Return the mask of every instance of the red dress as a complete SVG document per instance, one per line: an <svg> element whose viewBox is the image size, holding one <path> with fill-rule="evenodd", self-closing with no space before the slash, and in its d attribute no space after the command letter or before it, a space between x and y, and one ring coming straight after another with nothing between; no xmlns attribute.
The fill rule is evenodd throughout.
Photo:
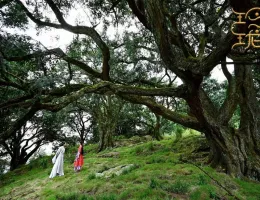
<svg viewBox="0 0 260 200"><path fill-rule="evenodd" d="M82 145L80 145L78 149L78 150L75 161L74 162L74 169L75 171L80 170L84 162L82 150Z"/></svg>

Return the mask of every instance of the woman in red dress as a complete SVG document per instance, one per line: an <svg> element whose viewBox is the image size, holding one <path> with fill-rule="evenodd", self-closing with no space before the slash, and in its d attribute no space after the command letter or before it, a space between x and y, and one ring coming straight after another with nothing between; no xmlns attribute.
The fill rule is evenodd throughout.
<svg viewBox="0 0 260 200"><path fill-rule="evenodd" d="M81 143L78 149L78 150L75 161L74 162L74 170L77 172L81 170L84 160L83 157L83 143Z"/></svg>

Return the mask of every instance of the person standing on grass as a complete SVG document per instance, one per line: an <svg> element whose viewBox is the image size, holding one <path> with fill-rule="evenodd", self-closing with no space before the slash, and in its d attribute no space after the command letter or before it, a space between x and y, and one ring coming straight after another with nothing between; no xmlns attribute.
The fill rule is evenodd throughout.
<svg viewBox="0 0 260 200"><path fill-rule="evenodd" d="M52 163L55 165L53 167L50 175L49 178L54 178L56 176L62 176L64 175L64 171L63 167L64 163L64 159L65 147L67 147L67 144L62 143L58 150L57 151L55 155L52 159Z"/></svg>
<svg viewBox="0 0 260 200"><path fill-rule="evenodd" d="M75 172L79 172L81 169L84 162L83 155L83 142L81 142L79 147L78 149L78 153L77 151L76 157L74 163L74 170Z"/></svg>

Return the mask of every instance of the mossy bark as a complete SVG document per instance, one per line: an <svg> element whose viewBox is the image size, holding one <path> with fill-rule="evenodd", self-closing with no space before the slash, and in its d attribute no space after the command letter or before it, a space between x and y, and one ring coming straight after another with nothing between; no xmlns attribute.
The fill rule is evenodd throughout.
<svg viewBox="0 0 260 200"><path fill-rule="evenodd" d="M99 152L107 148L112 147L114 146L113 139L113 134L112 130L103 130L100 132L100 136L99 147L98 152Z"/></svg>
<svg viewBox="0 0 260 200"><path fill-rule="evenodd" d="M159 141L160 140L163 138L160 131L161 123L161 119L159 115L156 115L156 123L153 129L153 131L152 135L155 139Z"/></svg>
<svg viewBox="0 0 260 200"><path fill-rule="evenodd" d="M197 89L193 87L193 91L187 101L193 115L197 118L204 130L207 139L210 145L211 151L209 161L212 167L220 167L227 173L235 177L243 177L243 176L260 181L260 146L259 119L260 119L256 96L253 83L252 70L250 66L236 65L235 68L236 88L236 92L238 96L238 102L236 102L241 111L240 126L237 130L230 126L229 122L218 117L222 115L215 110L214 110L209 101L205 97L202 89ZM229 106L234 106L230 104Z"/></svg>
<svg viewBox="0 0 260 200"><path fill-rule="evenodd" d="M114 145L113 140L113 136L115 132L117 123L120 115L121 107L122 106L117 105L113 102L112 97L109 95L104 97L105 99L104 103L97 109L96 116L98 125L99 137L99 146L98 150L99 152L107 148L113 147Z"/></svg>
<svg viewBox="0 0 260 200"><path fill-rule="evenodd" d="M20 144L15 141L14 144L13 149L12 147L12 152L10 164L10 171L12 171L23 165L27 162L29 158L28 155L25 150L20 147Z"/></svg>

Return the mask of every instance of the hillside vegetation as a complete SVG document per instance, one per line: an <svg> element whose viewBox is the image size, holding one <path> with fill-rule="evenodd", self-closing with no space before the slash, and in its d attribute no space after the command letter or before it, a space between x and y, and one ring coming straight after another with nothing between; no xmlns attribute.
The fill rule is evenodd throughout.
<svg viewBox="0 0 260 200"><path fill-rule="evenodd" d="M117 147L100 153L96 153L97 145L89 145L85 147L84 166L81 172L77 173L73 171L73 161L77 147L70 147L65 154L65 176L55 178L51 180L48 177L51 171L52 166L51 161L51 156L43 156L20 168L1 177L0 188L0 199L41 199L52 200L56 199L69 200L87 199L108 200L143 199L151 200L162 199L189 199L193 200L220 199L237 199L256 200L260 199L260 183L232 178L221 171L221 169L215 170L205 164L208 153L208 147L204 137L199 135L189 135L176 142L173 137L166 137L160 141L153 141L148 137L144 138L136 137L129 139L118 139L116 143ZM108 178L102 177L97 177L96 173L100 174L119 166L123 167L132 163L131 167L127 168L118 176L115 174L111 173Z"/></svg>

